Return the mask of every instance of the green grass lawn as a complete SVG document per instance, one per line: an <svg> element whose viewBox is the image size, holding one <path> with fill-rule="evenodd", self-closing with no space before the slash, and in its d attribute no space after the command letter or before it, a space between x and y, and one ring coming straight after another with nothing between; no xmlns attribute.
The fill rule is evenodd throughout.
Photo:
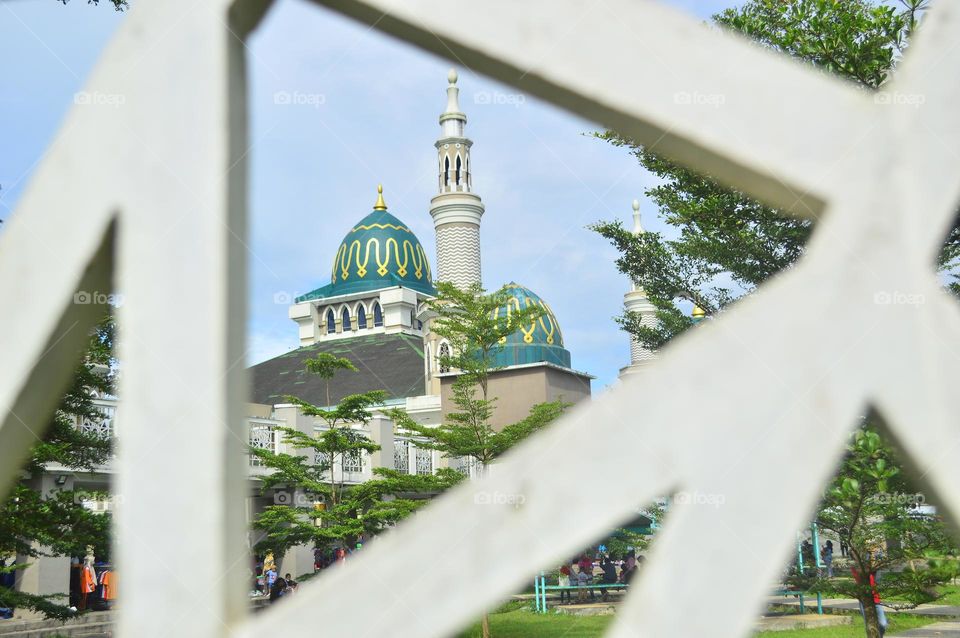
<svg viewBox="0 0 960 638"><path fill-rule="evenodd" d="M759 632L754 636L766 638L864 638L866 634L862 620L858 615L853 617L852 623L848 625L807 629ZM903 614L888 614L889 625L887 635L896 633L938 622L938 619L928 618Z"/></svg>
<svg viewBox="0 0 960 638"><path fill-rule="evenodd" d="M569 638L599 638L614 620L614 616L576 616L554 613L536 614L526 605L522 608L514 608L509 611L490 614L489 618L492 636L496 638L558 637ZM479 622L460 635L460 638L478 638L482 635Z"/></svg>
<svg viewBox="0 0 960 638"><path fill-rule="evenodd" d="M550 613L545 615L535 614L528 605L510 604L489 616L492 635L497 638L557 637L568 638L600 638L613 621L615 616L573 616L564 614ZM854 617L852 624L842 626L758 633L756 637L771 638L862 638L866 635L860 617ZM900 614L889 614L890 624L887 635L937 622L936 619ZM479 638L481 634L479 622L460 635L460 638Z"/></svg>
<svg viewBox="0 0 960 638"><path fill-rule="evenodd" d="M941 599L932 604L953 605L960 605L960 586L947 586L942 589L942 592L946 595Z"/></svg>

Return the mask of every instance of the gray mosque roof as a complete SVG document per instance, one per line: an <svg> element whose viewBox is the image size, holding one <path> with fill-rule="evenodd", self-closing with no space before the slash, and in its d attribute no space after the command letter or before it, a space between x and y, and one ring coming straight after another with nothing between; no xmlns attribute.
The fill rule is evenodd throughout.
<svg viewBox="0 0 960 638"><path fill-rule="evenodd" d="M348 395L377 390L386 390L389 400L424 395L424 357L422 339L403 334L385 334L381 333L319 343L302 347L250 367L251 388L250 401L257 403L272 405L286 402L285 396L290 395L319 406L326 405L326 386L323 380L305 370L305 361L321 352L347 358L358 368L359 372L339 371L330 383L330 399L335 404Z"/></svg>

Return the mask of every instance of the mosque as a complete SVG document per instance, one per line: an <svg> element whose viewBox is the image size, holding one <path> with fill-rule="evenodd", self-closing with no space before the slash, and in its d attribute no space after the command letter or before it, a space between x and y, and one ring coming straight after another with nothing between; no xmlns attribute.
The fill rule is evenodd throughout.
<svg viewBox="0 0 960 638"><path fill-rule="evenodd" d="M432 314L426 302L436 295L435 279L464 288L481 282L481 221L486 209L474 187L471 166L472 141L466 134L467 117L460 109L456 70L448 73L446 109L439 116L440 134L434 145L436 152L437 192L429 204L436 240L436 276L421 242L404 221L389 210L381 186L372 210L350 226L334 255L329 282L295 299L288 311L298 330L299 348L251 367L251 402L248 413L251 423L251 445L279 450L281 445L271 433L277 423L313 434L318 425L283 398L290 395L318 406L331 407L347 395L376 390L388 392L384 408L400 408L422 425L438 425L452 409L452 385L458 373L441 366L441 356L450 353L450 344L431 330ZM509 336L496 358L489 385L491 396L498 398L491 425L498 428L525 418L534 404L561 399L573 404L590 396L592 375L573 369L570 352L565 348L560 323L548 303L522 284L507 283L508 303L497 312L505 314L512 308L540 305L545 311L540 318ZM382 450L333 469L347 484L368 480L374 467L387 467L412 473L430 473L439 467L453 467L471 475L469 460L441 458L436 451L418 448L416 439L397 430L387 417L377 413L365 432ZM320 353L329 353L350 359L360 372L338 374L329 384L305 370L305 361ZM634 285L624 297L625 308L641 313L645 321L653 322L653 308L641 287ZM633 339L630 364L621 370L621 377L641 369L654 355ZM642 233L638 202L633 201L634 233Z"/></svg>
<svg viewBox="0 0 960 638"><path fill-rule="evenodd" d="M251 402L245 407L250 446L297 454L286 446L276 427L291 427L313 436L322 425L285 399L291 395L318 406L332 407L347 395L376 390L388 393L383 409L400 407L418 423L437 426L452 409L452 385L458 372L443 367L438 356L449 352L450 344L431 330L432 314L425 303L436 295L434 281L448 281L461 288L481 282L481 221L486 209L474 189L471 168L472 140L465 136L467 116L460 110L456 71L449 71L446 109L439 115L440 134L434 145L437 155L437 192L428 205L436 237L436 275L420 241L401 217L390 212L380 187L372 210L347 228L334 257L329 282L293 300L288 315L297 327L300 347L249 368ZM497 356L489 384L490 395L498 398L491 425L498 428L525 418L534 404L560 399L572 403L590 398L592 376L573 367L557 317L545 300L526 287L512 281L506 285L510 298L499 312L539 304L546 312L538 319L509 336ZM331 471L346 484L357 484L372 478L374 468L385 467L412 474L429 474L444 466L472 475L476 472L467 459L445 459L436 451L419 447L416 437L396 427L384 412L376 412L370 423L354 425L380 446L381 450L336 463ZM53 594L67 590L69 558L43 556L22 573L20 587L34 593ZM108 490L114 470L112 463L91 473L49 467L41 478L44 492L59 487L94 492ZM360 372L337 374L329 384L305 370L305 361L324 351L350 360ZM260 479L267 471L252 454L249 463L248 519L273 503L286 503L279 493L261 494ZM102 437L116 436L117 397L99 397L96 401L104 418L84 421L77 428ZM641 287L634 285L623 298L627 309L640 312L645 321L653 321L653 309ZM284 571L300 574L312 569L313 556L308 548L296 548L284 557ZM631 343L631 363L621 370L621 378L640 369L654 356L635 341ZM112 509L109 501L91 501L88 505L99 512ZM639 204L634 201L634 232L640 233Z"/></svg>

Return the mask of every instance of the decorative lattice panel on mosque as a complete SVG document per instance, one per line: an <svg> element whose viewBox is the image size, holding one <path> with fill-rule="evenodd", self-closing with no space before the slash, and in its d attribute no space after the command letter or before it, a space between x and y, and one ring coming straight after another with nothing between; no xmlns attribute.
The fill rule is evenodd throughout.
<svg viewBox="0 0 960 638"><path fill-rule="evenodd" d="M400 439L395 439L394 444L394 470L405 473L409 472L409 459L410 443L408 440Z"/></svg>
<svg viewBox="0 0 960 638"><path fill-rule="evenodd" d="M416 474L421 475L429 475L433 473L433 451L429 449L415 448Z"/></svg>
<svg viewBox="0 0 960 638"><path fill-rule="evenodd" d="M358 473L363 471L363 456L362 452L355 452L357 453L344 454L342 462L342 471L345 473Z"/></svg>
<svg viewBox="0 0 960 638"><path fill-rule="evenodd" d="M103 439L111 439L114 435L114 421L116 408L112 406L97 406L97 411L101 413L97 418L83 417L77 425L77 429L86 434Z"/></svg>
<svg viewBox="0 0 960 638"><path fill-rule="evenodd" d="M249 444L251 448L266 450L272 452L276 452L276 432L271 426L262 424L250 423ZM250 465L258 467L263 465L262 461L257 457L251 454L250 459Z"/></svg>

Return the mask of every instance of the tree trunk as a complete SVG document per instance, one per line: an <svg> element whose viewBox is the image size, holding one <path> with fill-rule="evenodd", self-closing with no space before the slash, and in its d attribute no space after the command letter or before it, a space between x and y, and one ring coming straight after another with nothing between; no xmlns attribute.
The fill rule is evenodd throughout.
<svg viewBox="0 0 960 638"><path fill-rule="evenodd" d="M482 638L490 638L491 634L490 635L489 619L488 614L485 613L482 618L481 624L482 634Z"/></svg>
<svg viewBox="0 0 960 638"><path fill-rule="evenodd" d="M877 613L876 605L871 595L865 600L861 599L861 603L864 611L865 631L866 638L881 638L881 635Z"/></svg>

